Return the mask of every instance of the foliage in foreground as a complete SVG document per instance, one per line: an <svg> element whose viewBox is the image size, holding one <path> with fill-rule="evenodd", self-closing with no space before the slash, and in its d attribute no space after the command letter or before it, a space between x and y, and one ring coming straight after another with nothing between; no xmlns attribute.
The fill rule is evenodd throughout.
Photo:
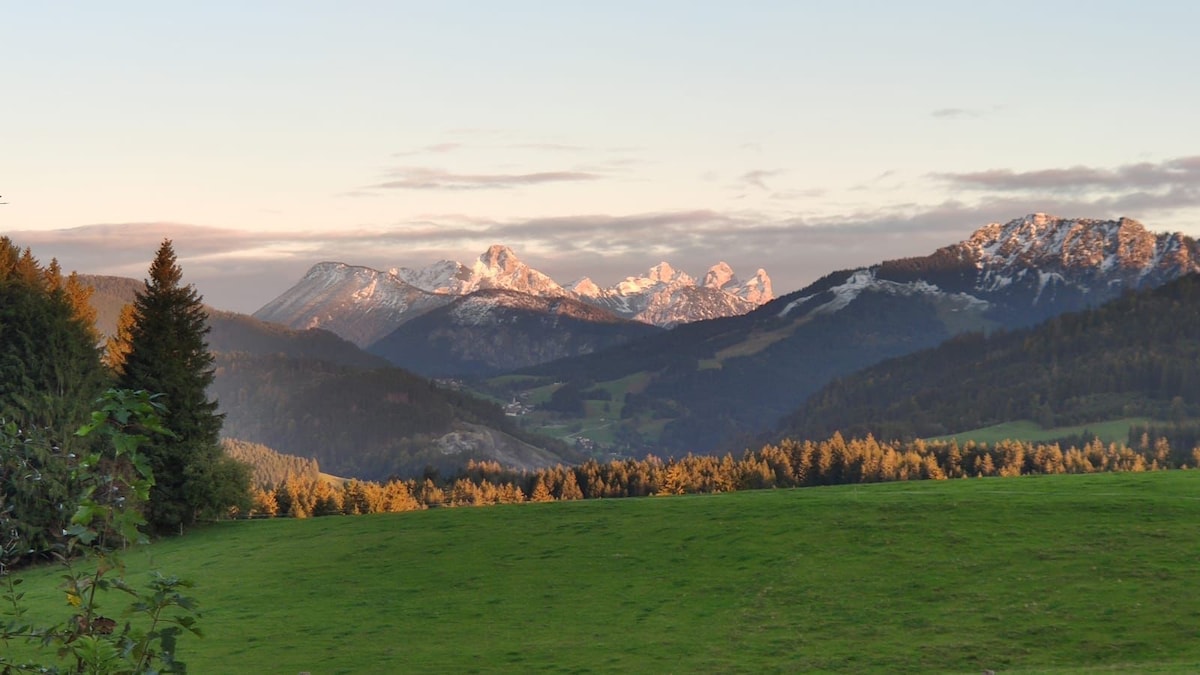
<svg viewBox="0 0 1200 675"><path fill-rule="evenodd" d="M181 593L191 583L155 572L144 591L127 582L121 551L130 543L147 543L140 529L147 524L142 512L155 480L140 447L150 440L148 434L170 435L159 420L164 408L144 391L109 390L89 423L80 428L76 436L103 438L102 450L63 458L81 492L63 542L54 553L67 570L62 576L70 617L47 626L28 619L20 579L13 576L9 566L23 556L23 541L10 526L14 504L4 504L0 516L0 527L14 534L0 545L0 579L4 586L3 603L7 621L0 626L0 641L6 648L0 659L4 672L116 674L133 673L184 673L187 667L176 655L178 637L186 631L198 635L194 600ZM103 597L110 591L119 591L132 597L123 626L100 610L108 611ZM1 432L7 444L41 445L52 453L63 453L51 440L33 431L14 440L15 426L11 424ZM8 656L12 641L38 644L40 654L53 650L49 663L38 663ZM23 471L36 471L36 467L25 465Z"/></svg>

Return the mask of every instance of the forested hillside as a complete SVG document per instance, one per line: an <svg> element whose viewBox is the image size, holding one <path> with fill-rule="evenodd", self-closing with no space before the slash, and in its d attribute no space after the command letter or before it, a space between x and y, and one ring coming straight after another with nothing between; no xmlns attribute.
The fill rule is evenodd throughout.
<svg viewBox="0 0 1200 675"><path fill-rule="evenodd" d="M440 388L429 381L394 367L365 370L318 360L265 354L223 353L217 354L217 376L212 388L225 413L224 435L264 445L289 454L317 459L325 470L338 475L375 479L420 473L428 467L447 471L464 465L468 459L494 459L513 467L532 468L578 459L559 443L526 435L494 404L457 391Z"/></svg>
<svg viewBox="0 0 1200 675"><path fill-rule="evenodd" d="M259 320L247 315L211 309L208 312L210 331L208 335L208 344L211 351L218 353L237 353L270 354L288 357L312 359L343 365L364 368L381 368L389 365L385 359L367 353L348 341L328 331L320 329L298 330Z"/></svg>
<svg viewBox="0 0 1200 675"><path fill-rule="evenodd" d="M786 420L779 436L821 439L837 429L849 435L873 434L882 438L930 437L1021 419L1031 419L1045 426L1080 424L1118 417L1142 416L1177 421L1200 415L1200 275L1192 274L1154 290L1129 293L1097 309L1060 316L1032 329L984 335L977 333L961 335L936 348L894 359L829 384Z"/></svg>
<svg viewBox="0 0 1200 675"><path fill-rule="evenodd" d="M268 485L273 486L283 484L290 478L296 478L308 481L317 481L321 474L318 462L313 459L308 459L280 453L260 444L226 438L222 442L222 448L227 455L251 467L253 481L255 486Z"/></svg>

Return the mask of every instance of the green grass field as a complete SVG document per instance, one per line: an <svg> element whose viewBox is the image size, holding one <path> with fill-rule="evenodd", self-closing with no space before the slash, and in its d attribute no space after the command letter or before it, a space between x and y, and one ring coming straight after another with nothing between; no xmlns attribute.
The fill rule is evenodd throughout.
<svg viewBox="0 0 1200 675"><path fill-rule="evenodd" d="M961 443L971 440L981 443L994 444L1003 440L1018 440L1034 442L1045 441L1080 435L1086 432L1097 436L1106 443L1124 443L1128 441L1128 433L1131 426L1147 424L1152 421L1148 418L1125 418L1074 426L1055 427L1047 429L1030 420L1015 421L935 438L929 440L948 440L955 439Z"/></svg>
<svg viewBox="0 0 1200 675"><path fill-rule="evenodd" d="M899 483L693 496L431 510L406 514L226 523L140 549L127 556L134 581L150 567L192 578L205 610L201 625L208 637L184 641L181 650L193 673L596 672L1000 672L1196 672L1200 662L1200 471ZM36 614L65 614L54 568L28 572L26 587Z"/></svg>

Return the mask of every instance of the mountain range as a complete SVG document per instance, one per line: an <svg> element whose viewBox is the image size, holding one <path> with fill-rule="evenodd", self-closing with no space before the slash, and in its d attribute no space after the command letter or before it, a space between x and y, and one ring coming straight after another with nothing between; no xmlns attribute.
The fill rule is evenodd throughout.
<svg viewBox="0 0 1200 675"><path fill-rule="evenodd" d="M744 315L689 324L602 352L527 368L525 385L509 379L495 384L497 393L567 381L583 392L601 387L625 403L619 414L627 451L704 452L754 441L756 431L771 428L827 382L878 362L934 346L959 333L1024 327L1065 312L1098 305L1128 289L1152 287L1200 269L1200 252L1194 239L1178 234L1154 234L1131 219L1105 220L1072 219L1034 214L1005 223L986 224L964 240L926 256L887 261L875 265L831 273L803 289L774 300Z"/></svg>
<svg viewBox="0 0 1200 675"><path fill-rule="evenodd" d="M584 277L567 288L521 261L509 247L493 245L470 266L444 259L422 269L396 268L386 271L331 262L318 263L295 285L254 313L254 317L296 328L322 327L389 359L392 363L428 375L451 376L487 374L540 363L548 360L589 353L652 333L645 326L662 327L744 313L772 299L771 280L761 268L750 281L741 282L725 262L712 267L701 282L663 262L643 276L629 277L606 289ZM480 326L492 326L482 341ZM418 326L404 327L421 316Z"/></svg>
<svg viewBox="0 0 1200 675"><path fill-rule="evenodd" d="M623 453L667 455L728 449L759 441L785 417L789 428L806 428L813 416L797 411L808 398L834 380L886 360L930 348L962 333L1002 335L1068 312L1097 307L1129 290L1152 288L1200 270L1197 241L1180 234L1155 234L1134 220L1069 219L1033 214L1009 222L985 225L960 242L926 255L831 273L803 289L765 302L747 313L678 324L669 330L617 315L645 313L654 293L693 295L715 291L753 303L770 294L769 278L740 283L726 266L716 265L701 283L664 264L606 290L582 280L565 288L519 262L508 248L493 247L472 267L443 263L421 270L379 271L333 263L320 263L293 289L267 307L296 314L303 329L272 325L253 318L212 311L210 340L218 359L218 384L229 435L321 461L328 471L366 477L489 457L529 468L579 457L565 445L534 435L539 432L601 439L601 447ZM519 367L508 375L470 385L511 405L509 415L460 391L449 392L385 363L385 358L430 364L429 372L451 370L480 376ZM386 333L370 342L371 352L311 324L327 326L339 323L358 331ZM384 326L423 301L431 304L393 329ZM99 285L124 290L122 281ZM904 391L904 377L889 384ZM1059 418L1077 414L1052 410Z"/></svg>

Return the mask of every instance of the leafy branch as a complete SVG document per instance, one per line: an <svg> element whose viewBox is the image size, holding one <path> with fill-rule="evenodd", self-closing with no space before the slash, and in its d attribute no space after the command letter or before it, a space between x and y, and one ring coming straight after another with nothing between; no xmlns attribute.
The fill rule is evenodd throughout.
<svg viewBox="0 0 1200 675"><path fill-rule="evenodd" d="M20 639L44 649L53 648L58 661L72 664L68 667L22 662L0 654L0 674L16 672L109 674L144 673L185 673L186 665L176 657L178 637L185 633L201 636L195 622L199 615L194 599L183 593L192 583L155 572L144 590L127 583L121 552L130 542L143 543L147 540L140 528L147 524L142 512L155 478L139 448L151 440L151 434L173 436L160 422L165 407L147 392L111 388L98 402L89 422L76 431L78 436L104 440L80 458L70 454L70 480L80 488L78 504L65 532L66 540L54 554L67 569L62 579L71 616L64 622L47 627L35 626L26 619L27 609L17 588L22 580L13 576L5 565L19 555L22 542L15 532L0 549L0 574L3 580L3 601L9 620L0 626L0 644ZM116 590L133 598L124 615L124 624L101 613L100 593ZM0 524L13 515L11 505L0 513ZM88 565L75 564L81 553Z"/></svg>

